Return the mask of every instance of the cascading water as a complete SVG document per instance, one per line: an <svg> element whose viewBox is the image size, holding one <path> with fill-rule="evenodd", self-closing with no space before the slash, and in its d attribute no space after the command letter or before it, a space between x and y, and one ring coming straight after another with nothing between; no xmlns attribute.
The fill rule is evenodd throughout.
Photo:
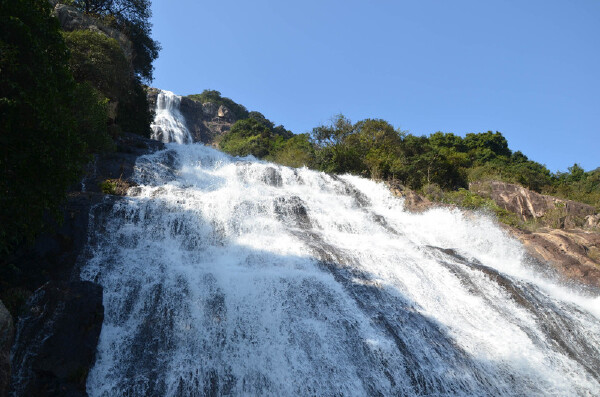
<svg viewBox="0 0 600 397"><path fill-rule="evenodd" d="M181 101L181 97L176 95L171 91L160 90L157 97L156 112L154 122L150 125L153 132L151 138L166 143L173 142L180 143L191 143L193 139L186 125L185 119L179 109Z"/></svg>
<svg viewBox="0 0 600 397"><path fill-rule="evenodd" d="M466 215L457 210L438 209L419 214L405 213L402 200L392 196L382 184L352 176L335 177L305 169L293 169L247 158L233 158L203 145L168 145L167 149L138 159L135 177L139 184L125 199L98 207L92 212L88 257L81 277L99 282L104 288L105 317L95 365L89 374L87 388L90 396L185 396L208 395L326 396L400 395L439 396L539 396L598 395L600 391L600 298L575 292L541 275L527 261L521 246L485 216Z"/></svg>

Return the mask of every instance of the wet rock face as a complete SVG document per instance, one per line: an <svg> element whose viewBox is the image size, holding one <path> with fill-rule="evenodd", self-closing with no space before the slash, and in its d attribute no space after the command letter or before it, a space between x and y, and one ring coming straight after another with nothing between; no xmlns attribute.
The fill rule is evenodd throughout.
<svg viewBox="0 0 600 397"><path fill-rule="evenodd" d="M4 396L7 395L10 381L10 350L13 342L14 334L14 328L12 318L10 314L1 301L0 302L0 396Z"/></svg>
<svg viewBox="0 0 600 397"><path fill-rule="evenodd" d="M281 187L283 183L281 175L276 169L272 167L267 167L269 168L266 168L264 173L261 177L262 180L265 184L276 187Z"/></svg>
<svg viewBox="0 0 600 397"><path fill-rule="evenodd" d="M497 181L480 181L470 183L468 189L484 197L490 198L495 201L497 205L516 214L524 221L541 218L543 220L552 213L559 218L556 225L549 225L554 227L567 228L584 226L586 217L595 214L595 210L592 206L574 201L561 199L554 197L537 193L518 185Z"/></svg>
<svg viewBox="0 0 600 397"><path fill-rule="evenodd" d="M13 350L12 365L13 369L11 391L17 396L86 396L85 387L88 372L94 362L96 347L102 324L104 313L102 301L102 288L95 283L84 281L76 282L49 282L34 293L28 302L26 311L19 321L17 334Z"/></svg>

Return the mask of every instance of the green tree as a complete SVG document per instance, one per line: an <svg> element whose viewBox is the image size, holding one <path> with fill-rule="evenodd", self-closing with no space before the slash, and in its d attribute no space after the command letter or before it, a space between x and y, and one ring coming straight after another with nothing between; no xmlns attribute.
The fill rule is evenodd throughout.
<svg viewBox="0 0 600 397"><path fill-rule="evenodd" d="M315 167L315 151L308 134L298 134L300 135L295 135L283 142L280 146L276 148L274 154L267 157L265 159L284 165L292 167L300 167L305 166L311 168Z"/></svg>
<svg viewBox="0 0 600 397"><path fill-rule="evenodd" d="M0 251L5 251L25 238L34 236L43 226L43 216L48 210L56 213L68 187L80 174L82 165L88 158L85 153L85 145L77 130L77 124L72 114L76 106L76 86L69 69L69 53L60 33L58 22L52 15L48 0L0 0L0 167L2 175L0 179Z"/></svg>
<svg viewBox="0 0 600 397"><path fill-rule="evenodd" d="M69 64L75 79L80 82L87 81L95 88L113 101L118 101L126 91L132 79L130 68L127 60L117 41L101 33L88 30L77 30L70 32L63 32L64 39L71 53Z"/></svg>
<svg viewBox="0 0 600 397"><path fill-rule="evenodd" d="M151 17L151 0L73 0L72 4L84 12L99 19L103 19L103 22L118 29L128 36L132 43L134 52L133 61L134 72L142 79L146 81L152 81L153 69L152 63L158 56L160 49L160 44L151 38L152 25L149 21Z"/></svg>
<svg viewBox="0 0 600 397"><path fill-rule="evenodd" d="M227 153L237 156L241 156L252 155L256 157L261 158L271 153L276 145L276 140L270 129L255 119L245 119L236 122L231 128L229 132L225 135L219 143L220 148Z"/></svg>

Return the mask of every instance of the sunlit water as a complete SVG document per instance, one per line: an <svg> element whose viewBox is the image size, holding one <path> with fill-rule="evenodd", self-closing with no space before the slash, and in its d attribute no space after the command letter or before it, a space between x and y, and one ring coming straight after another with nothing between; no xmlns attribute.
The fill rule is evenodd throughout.
<svg viewBox="0 0 600 397"><path fill-rule="evenodd" d="M185 117L180 112L179 108L181 100L181 96L176 95L171 91L160 90L157 97L156 112L154 121L151 125L153 139L163 142L192 143L192 137L186 125Z"/></svg>
<svg viewBox="0 0 600 397"><path fill-rule="evenodd" d="M407 395L432 396L591 396L600 394L600 299L562 287L528 264L522 246L497 227L491 218L441 208L416 215L403 210L403 200L393 197L383 185L353 176L336 177L304 169L293 169L246 158L233 158L206 146L167 144L167 149L138 159L135 178L139 185L124 199L96 207L91 216L91 233L82 278L99 282L104 288L105 317L95 364L88 377L87 392L92 396L183 396L212 395L321 396Z"/></svg>

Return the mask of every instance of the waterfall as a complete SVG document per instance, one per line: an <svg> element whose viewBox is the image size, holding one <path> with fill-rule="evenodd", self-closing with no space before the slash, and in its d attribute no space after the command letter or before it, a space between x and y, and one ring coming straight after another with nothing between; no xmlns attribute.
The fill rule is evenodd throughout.
<svg viewBox="0 0 600 397"><path fill-rule="evenodd" d="M92 214L87 261L82 270L82 278L100 283L104 289L105 317L95 364L88 377L87 390L91 396L190 396L201 395L328 396L401 395L446 396L548 396L597 395L600 391L600 298L564 287L529 263L520 243L510 238L486 215L466 215L459 210L435 209L418 215L403 211L403 200L395 197L381 184L354 176L333 176L305 169L293 169L249 158L233 158L206 146L168 144L165 150L137 159L135 178L138 184L125 199L96 207Z"/></svg>
<svg viewBox="0 0 600 397"><path fill-rule="evenodd" d="M404 211L402 199L394 197L383 184L349 175L334 176L305 169L294 169L248 158L235 158L199 144L183 145L169 143L164 150L138 158L133 179L138 183L125 198L96 205L90 215L90 233L80 277L103 285L105 316L94 366L86 379L89 396L186 396L209 395L313 396L415 395L424 396L588 396L600 394L600 298L597 292L578 291L560 284L544 267L529 260L522 247L486 215L439 208L415 215ZM179 97L163 90L158 97L155 137L165 141L188 142L192 141L178 110Z"/></svg>
<svg viewBox="0 0 600 397"><path fill-rule="evenodd" d="M186 125L185 118L180 112L179 107L180 107L181 97L176 95L171 91L160 90L157 97L155 121L150 125L153 132L151 138L166 143L173 142L180 143L191 143L193 139Z"/></svg>

